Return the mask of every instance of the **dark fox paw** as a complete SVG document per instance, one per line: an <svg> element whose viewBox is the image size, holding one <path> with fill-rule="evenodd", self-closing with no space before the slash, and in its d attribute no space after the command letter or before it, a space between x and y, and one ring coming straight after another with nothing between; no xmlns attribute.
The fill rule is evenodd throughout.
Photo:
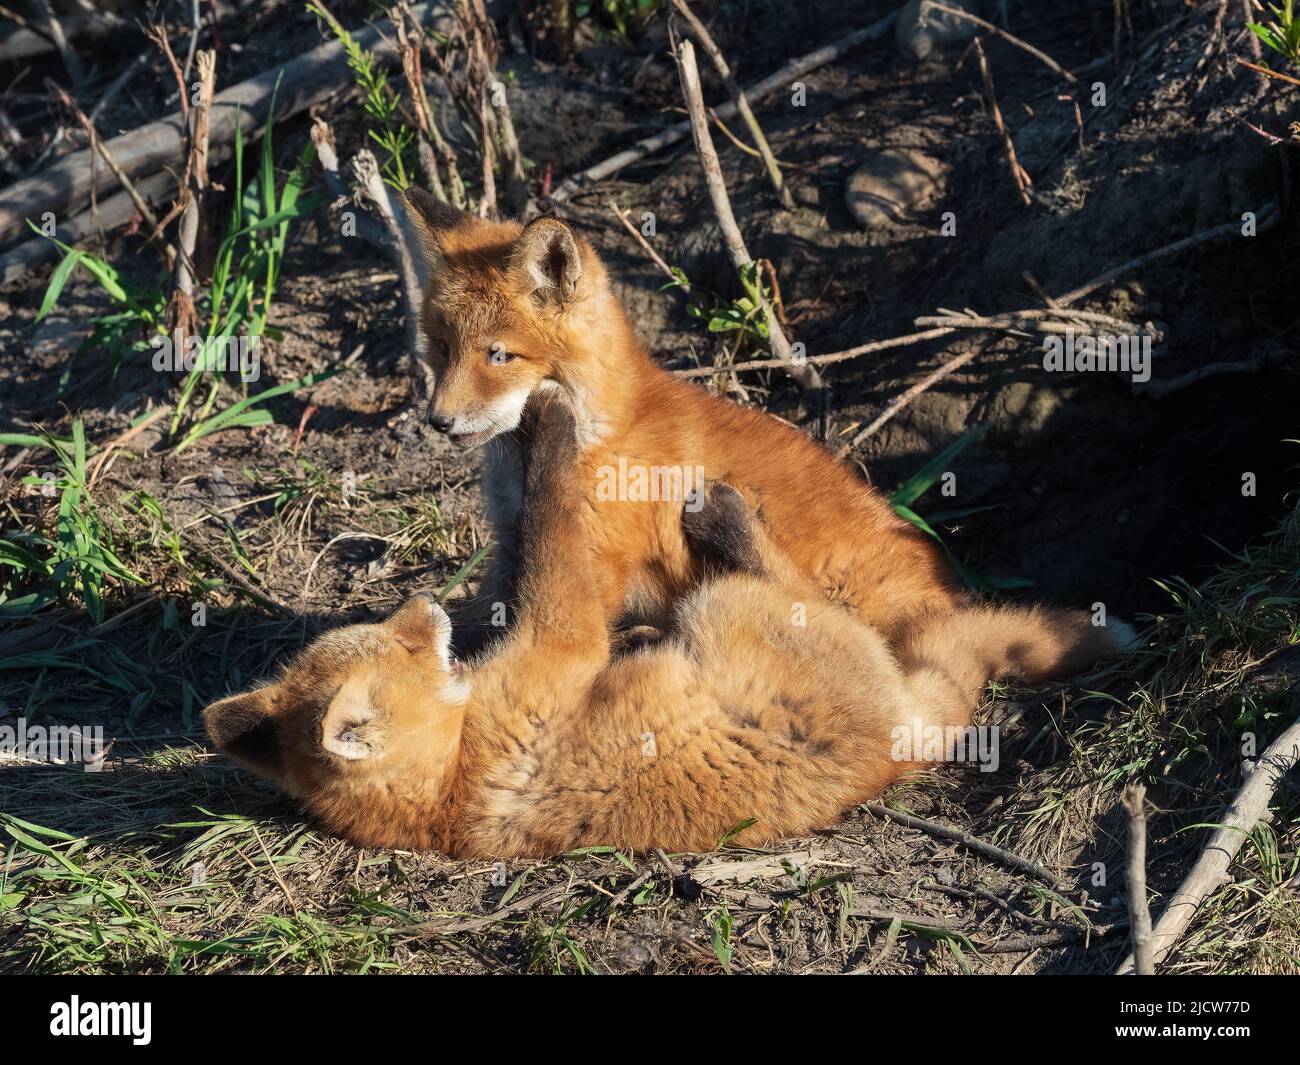
<svg viewBox="0 0 1300 1065"><path fill-rule="evenodd" d="M704 562L723 570L762 575L764 569L755 540L753 518L748 505L738 491L724 483L714 483L706 487L702 496L689 497L683 509L682 526L686 540L693 553Z"/></svg>
<svg viewBox="0 0 1300 1065"><path fill-rule="evenodd" d="M519 429L525 458L527 485L539 487L550 478L566 473L573 475L578 453L576 417L572 403L566 394L557 389L532 394L522 413Z"/></svg>

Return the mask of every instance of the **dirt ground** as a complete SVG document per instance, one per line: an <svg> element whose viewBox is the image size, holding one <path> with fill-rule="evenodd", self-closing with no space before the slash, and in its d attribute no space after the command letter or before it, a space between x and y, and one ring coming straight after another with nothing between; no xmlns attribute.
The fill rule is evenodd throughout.
<svg viewBox="0 0 1300 1065"><path fill-rule="evenodd" d="M112 587L104 623L69 601L0 629L0 720L102 725L116 743L104 773L26 764L0 767L0 810L11 819L0 900L0 967L9 970L795 972L1107 972L1126 953L1121 789L1133 780L1153 787L1151 883L1159 898L1178 884L1204 839L1184 826L1216 820L1239 783L1242 728L1270 737L1291 703L1258 681L1258 662L1296 638L1294 508L1299 260L1291 202L1295 147L1271 145L1246 123L1285 135L1297 94L1234 65L1251 47L1241 26L1214 37L1215 4L1135 3L1121 63L1112 62L1111 2L1008 4L1011 29L1081 76L1076 92L1031 56L991 36L984 38L1000 108L1035 192L1032 206L1021 203L971 55L955 45L918 64L900 56L891 33L808 75L805 107L779 93L758 110L797 205L782 212L754 159L718 138L729 190L752 253L774 264L790 330L815 355L913 331L913 320L944 308L992 313L1034 307L1142 254L1278 202L1282 222L1256 236L1216 240L1126 274L1080 305L1162 328L1155 377L1167 379L1216 362L1256 359L1255 372L1215 376L1156 400L1116 374L1045 374L1034 338L1006 337L920 396L848 457L888 493L969 428L982 433L954 462L961 517L934 491L917 505L972 572L1026 585L1005 595L1106 610L1146 626L1142 655L1052 691L991 690L982 718L1003 728L1000 770L946 768L890 790L881 802L994 843L1044 867L1044 877L864 809L827 831L762 854L725 846L711 855L582 854L505 869L425 855L360 851L301 823L292 805L207 751L198 716L206 702L259 677L324 627L381 616L415 591L441 592L486 541L475 456L419 431L405 367L398 277L382 254L337 234L325 209L293 227L263 356L264 386L345 365L346 373L270 402L274 424L216 433L177 454L158 419L99 466L94 497L113 517L116 545L147 581ZM656 248L695 283L733 295L736 290L689 140L584 191L555 211L593 241L648 347L669 365L709 364L721 348L612 215L608 202L656 216ZM662 14L629 40L580 38L572 59L502 50L534 194L681 116ZM0 406L5 430L66 432L75 414L96 443L111 441L176 388L140 361L111 374L98 352L76 350L107 301L83 272L38 323L49 267L0 291ZM1296 792L1283 786L1268 835L1251 845L1169 965L1174 972L1295 971ZM700 7L744 83L894 9L886 0L818 4L742 0ZM897 395L975 341L946 338L831 365L830 447L840 447ZM943 167L934 194L904 220L863 228L845 206L844 183L870 152L921 149ZM321 41L314 20L295 3L268 3L221 33L245 47L222 60L225 85ZM6 527L49 527L52 503L22 479L49 468L41 452L7 446L0 455ZM798 422L798 394L779 374L745 373L709 385ZM168 109L161 74L121 99L105 126L127 129ZM137 238L117 233L101 246L106 258L143 280L152 267ZM355 98L325 103L346 154L362 142ZM306 139L306 115L276 127L277 161L287 170ZM339 2L334 13L357 27L367 5ZM210 604L205 627L187 624L197 601ZM476 585L477 568L450 594L452 603ZM1088 104L1094 82L1106 84L1106 106ZM162 517L140 513L141 494L157 502Z"/></svg>

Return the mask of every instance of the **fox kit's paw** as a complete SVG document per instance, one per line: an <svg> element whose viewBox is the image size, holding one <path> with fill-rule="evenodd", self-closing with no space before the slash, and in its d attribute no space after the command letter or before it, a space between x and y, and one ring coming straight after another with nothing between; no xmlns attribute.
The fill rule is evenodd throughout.
<svg viewBox="0 0 1300 1065"><path fill-rule="evenodd" d="M731 485L715 483L706 487L703 494L689 497L683 508L682 519L683 532L692 551L701 559L724 570L763 575L764 569L754 536L753 517L743 497Z"/></svg>

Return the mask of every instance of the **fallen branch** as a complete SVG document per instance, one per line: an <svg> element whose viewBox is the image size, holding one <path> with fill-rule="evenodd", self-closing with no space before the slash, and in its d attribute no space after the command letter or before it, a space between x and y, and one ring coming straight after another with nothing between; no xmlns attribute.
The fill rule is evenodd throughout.
<svg viewBox="0 0 1300 1065"><path fill-rule="evenodd" d="M607 204L622 224L665 276L675 283L681 284L681 279L653 248L636 227L632 223L625 212L612 198ZM691 288L688 283L682 286L684 291L689 292Z"/></svg>
<svg viewBox="0 0 1300 1065"><path fill-rule="evenodd" d="M1128 846L1126 872L1126 891L1136 972L1140 975L1154 975L1151 938L1152 933L1150 912L1147 897L1146 874L1146 788L1139 784L1126 788L1122 801L1128 816Z"/></svg>
<svg viewBox="0 0 1300 1065"><path fill-rule="evenodd" d="M787 89L791 82L833 61L861 44L883 38L893 27L898 16L895 11L865 28L853 32L801 57L792 60L774 73L746 88L744 93L752 104L779 90ZM566 179L550 196L554 203L563 203L588 186L611 176L621 170L684 139L691 134L691 123L680 122L638 142L631 147ZM727 103L715 109L716 115L724 120L736 114L735 104Z"/></svg>
<svg viewBox="0 0 1300 1065"><path fill-rule="evenodd" d="M986 351L994 341L990 339L973 346L971 350L949 360L893 400L866 426L857 433L848 444L842 446L837 452L837 456L842 456L876 432L906 407L918 396Z"/></svg>
<svg viewBox="0 0 1300 1065"><path fill-rule="evenodd" d="M955 332L955 328L937 328L893 338L871 342L841 351L807 357L803 360L805 364L820 366L852 359L863 355L910 345L947 336ZM729 373L755 370L788 368L791 363L780 359L753 360L721 367L693 367L674 371L676 375L687 378L710 376L722 372Z"/></svg>
<svg viewBox="0 0 1300 1065"><path fill-rule="evenodd" d="M733 265L740 272L755 265L747 249L732 210L720 164L711 137L692 43L688 40L681 40L675 51L683 94L687 104L695 144L714 211ZM824 394L824 386L816 368L793 358L793 348L760 284L756 284L771 346L777 357L786 362L785 370L805 391Z"/></svg>
<svg viewBox="0 0 1300 1065"><path fill-rule="evenodd" d="M250 139L265 125L278 81L281 89L276 99L277 120L297 114L352 82L343 45L336 41L322 45L216 95L210 121L210 141L214 146L233 142L237 124ZM0 246L12 243L26 233L26 218L38 218L47 211L59 215L79 210L89 199L92 186L101 195L117 185L115 175L91 167L91 148L66 155L33 177L16 182L0 192ZM110 152L132 178L155 172L183 157L184 127L178 112L106 142ZM396 48L381 39L377 30L368 26L352 35L359 45L373 50L379 62L387 64L396 61ZM419 4L413 11L423 21L437 15L437 27L451 28L444 4Z"/></svg>
<svg viewBox="0 0 1300 1065"><path fill-rule="evenodd" d="M1300 720L1297 720L1266 750L1251 772L1202 852L1191 872L1170 899L1154 929L1151 939L1152 962L1157 965L1168 957L1181 938L1202 902L1226 880L1230 866L1253 828L1267 812L1269 803L1281 780L1300 760ZM1117 969L1118 976L1134 973L1134 957L1130 954Z"/></svg>
<svg viewBox="0 0 1300 1065"><path fill-rule="evenodd" d="M792 211L794 204L791 195L785 184L778 164L760 125L753 113L744 89L737 82L725 57L703 24L694 13L685 0L672 0L674 8L686 21L696 39L709 57L728 91L734 108L749 129L757 150L764 164L768 177L784 208ZM718 125L730 135L719 118Z"/></svg>
<svg viewBox="0 0 1300 1065"><path fill-rule="evenodd" d="M1136 382L1131 386L1134 394L1158 400L1181 391L1205 379L1228 375L1256 373L1283 360L1287 353L1279 348L1265 355L1241 360L1210 363L1168 379L1153 379L1143 382Z"/></svg>
<svg viewBox="0 0 1300 1065"><path fill-rule="evenodd" d="M151 228L157 226L157 217L113 156L98 134L92 118L86 115L71 96L60 86L50 79L46 79L46 85L56 96L63 107L71 112L86 132L91 148L98 152L103 161L115 175L130 198L138 213Z"/></svg>
<svg viewBox="0 0 1300 1065"><path fill-rule="evenodd" d="M1079 311L1058 306L1045 310L1033 309L1009 312L992 316L948 313L943 315L921 317L914 320L916 327L935 327L942 326L960 329L1016 332L1031 331L1048 334L1061 333L1079 323L1109 328L1115 335L1149 335L1158 342L1164 336L1150 324L1142 325L1117 318L1101 312Z"/></svg>
<svg viewBox="0 0 1300 1065"><path fill-rule="evenodd" d="M987 97L987 101L996 127L1002 139L1010 170L1023 204L1027 206L1032 203L1032 181L1018 159L1013 141L1005 125L997 98L994 84L980 37L975 37L974 46Z"/></svg>
<svg viewBox="0 0 1300 1065"><path fill-rule="evenodd" d="M876 816L888 819L906 827L922 831L937 838L957 843L971 850L1016 869L1044 882L1058 891L1064 891L1065 887L1054 874L1040 865L963 831L904 813L874 802L861 803L861 808Z"/></svg>
<svg viewBox="0 0 1300 1065"><path fill-rule="evenodd" d="M1057 298L1058 304L1067 305L1076 302L1100 288L1113 282L1121 277L1153 262L1182 252L1205 243L1233 236L1242 236L1242 222L1230 222L1201 231L1179 241L1156 249L1113 268L1073 290ZM1267 203L1255 213L1256 233L1266 232L1280 222L1280 213L1273 203Z"/></svg>
<svg viewBox="0 0 1300 1065"><path fill-rule="evenodd" d="M936 0L926 0L921 6L921 14L924 18L925 8L933 8L952 16L971 23L1011 44L1033 56L1060 76L1072 84L1077 82L1077 77L1039 49L988 21L962 9L949 6Z"/></svg>
<svg viewBox="0 0 1300 1065"><path fill-rule="evenodd" d="M96 233L110 231L141 217L130 195L120 192L99 203L96 212L87 210L58 225L54 235L65 244L72 245ZM0 255L0 285L23 278L33 269L61 255L62 251L54 242L43 236L37 236ZM136 191L142 198L159 203L166 201L176 188L176 176L164 171L136 182Z"/></svg>

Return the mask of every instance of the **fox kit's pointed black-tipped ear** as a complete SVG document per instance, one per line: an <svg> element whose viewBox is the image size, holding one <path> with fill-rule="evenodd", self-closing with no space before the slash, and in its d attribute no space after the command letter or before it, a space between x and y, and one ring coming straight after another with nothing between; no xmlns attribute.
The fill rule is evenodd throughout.
<svg viewBox="0 0 1300 1065"><path fill-rule="evenodd" d="M473 217L467 212L440 201L425 190L412 186L405 190L401 198L403 207L401 223L405 233L422 253L415 264L420 284L426 286L433 275L437 273L443 262L441 235Z"/></svg>
<svg viewBox="0 0 1300 1065"><path fill-rule="evenodd" d="M576 296L583 273L580 251L575 237L567 225L557 219L542 217L531 222L518 237L512 252L512 267L521 282L539 302L560 306Z"/></svg>
<svg viewBox="0 0 1300 1065"><path fill-rule="evenodd" d="M234 757L256 772L274 778L282 771L282 753L273 717L273 686L267 686L227 697L207 707L202 716L210 739L221 751Z"/></svg>

